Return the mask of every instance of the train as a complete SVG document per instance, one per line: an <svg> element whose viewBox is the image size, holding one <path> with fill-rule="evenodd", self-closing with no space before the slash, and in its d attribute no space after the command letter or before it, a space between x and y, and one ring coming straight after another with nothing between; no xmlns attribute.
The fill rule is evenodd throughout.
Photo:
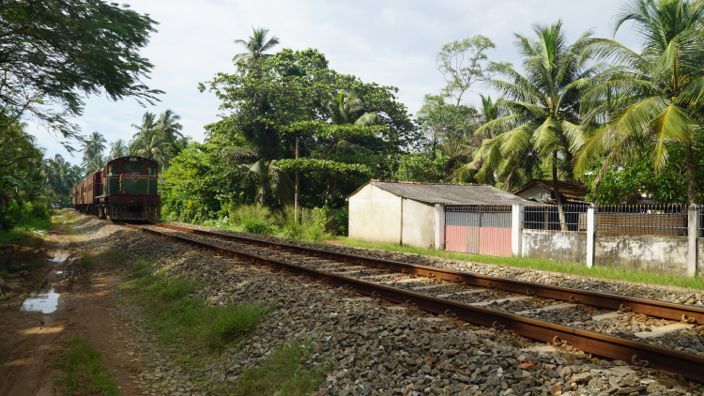
<svg viewBox="0 0 704 396"><path fill-rule="evenodd" d="M158 181L159 165L157 161L139 156L127 156L113 159L109 161L100 169L90 174L74 188L72 196L72 204L74 208L83 213L114 221L126 221L147 222L159 220L161 203L158 191Z"/></svg>

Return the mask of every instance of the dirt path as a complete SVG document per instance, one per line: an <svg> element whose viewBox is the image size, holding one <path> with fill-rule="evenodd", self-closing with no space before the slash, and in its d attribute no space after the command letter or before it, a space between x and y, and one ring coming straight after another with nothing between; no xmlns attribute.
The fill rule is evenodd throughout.
<svg viewBox="0 0 704 396"><path fill-rule="evenodd" d="M3 254L9 260L36 260L46 264L7 278L5 290L23 290L0 304L0 395L50 395L57 394L55 383L61 374L55 364L65 341L77 336L83 337L102 354L105 367L117 381L123 395L139 395L134 379L140 368L139 355L130 351L126 340L130 338L129 330L122 325L120 317L116 313L116 297L113 292L121 276L115 269L97 262L87 270L85 263L78 254L81 238L59 227L46 236L43 242L29 253L18 248L14 250L4 249ZM53 288L59 294L58 308L54 313L31 312L22 311L21 307L29 291L46 291Z"/></svg>

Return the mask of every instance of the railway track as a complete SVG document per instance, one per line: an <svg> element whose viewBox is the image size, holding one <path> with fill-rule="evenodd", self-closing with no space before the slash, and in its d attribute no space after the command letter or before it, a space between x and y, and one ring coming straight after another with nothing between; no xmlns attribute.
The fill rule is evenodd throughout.
<svg viewBox="0 0 704 396"><path fill-rule="evenodd" d="M565 343L590 354L674 372L696 381L704 382L704 342L700 342L700 350L677 351L678 345L657 346L657 337L704 323L704 308L680 304L587 291L471 274L439 268L301 246L291 243L267 240L165 223L127 226L259 264L265 264L351 288L363 294L381 298L398 303L411 303L426 311L437 314L448 314L470 323L513 331L525 337L544 342ZM649 332L634 333L620 330L616 336L597 331L617 321L620 315L645 314L668 323Z"/></svg>

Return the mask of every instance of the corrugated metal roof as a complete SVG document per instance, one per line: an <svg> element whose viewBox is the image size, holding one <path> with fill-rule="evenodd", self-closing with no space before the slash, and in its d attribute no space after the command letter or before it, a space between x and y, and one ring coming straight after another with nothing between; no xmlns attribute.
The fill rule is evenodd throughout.
<svg viewBox="0 0 704 396"><path fill-rule="evenodd" d="M370 184L401 197L430 204L461 205L501 205L522 204L531 206L536 204L510 193L488 185L462 185L415 183L407 182L393 182L371 181Z"/></svg>

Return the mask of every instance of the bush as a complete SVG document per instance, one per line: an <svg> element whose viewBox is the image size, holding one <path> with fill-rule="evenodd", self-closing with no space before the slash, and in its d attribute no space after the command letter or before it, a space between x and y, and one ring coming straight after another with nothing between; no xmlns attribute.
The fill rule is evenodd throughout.
<svg viewBox="0 0 704 396"><path fill-rule="evenodd" d="M321 242L330 236L326 231L326 226L328 219L328 208L316 208L312 209L300 208L299 221L295 221L294 209L291 207L287 207L278 213L275 220L279 230L279 235L285 238L315 242Z"/></svg>
<svg viewBox="0 0 704 396"><path fill-rule="evenodd" d="M326 231L328 216L328 208L313 208L311 211L310 222L304 226L304 230L303 239L312 242L323 242L329 235Z"/></svg>
<svg viewBox="0 0 704 396"><path fill-rule="evenodd" d="M235 207L229 205L227 209L230 221L231 222L242 227L243 231L258 234L268 235L272 233L272 225L270 220L271 216L271 212L268 208L258 205L243 205Z"/></svg>
<svg viewBox="0 0 704 396"><path fill-rule="evenodd" d="M335 235L344 236L348 236L349 213L347 205L346 206L336 210L332 214L330 224L330 229Z"/></svg>
<svg viewBox="0 0 704 396"><path fill-rule="evenodd" d="M296 222L294 207L289 206L282 209L281 211L277 213L275 220L279 228L280 235L285 238L292 239L301 239L303 232L303 226L301 221ZM301 209L300 217L304 218L308 215L306 209Z"/></svg>
<svg viewBox="0 0 704 396"><path fill-rule="evenodd" d="M0 209L0 229L10 229L14 227L18 227L26 229L46 229L50 223L51 209L46 200L39 200L32 202L24 202L12 201L5 210Z"/></svg>

